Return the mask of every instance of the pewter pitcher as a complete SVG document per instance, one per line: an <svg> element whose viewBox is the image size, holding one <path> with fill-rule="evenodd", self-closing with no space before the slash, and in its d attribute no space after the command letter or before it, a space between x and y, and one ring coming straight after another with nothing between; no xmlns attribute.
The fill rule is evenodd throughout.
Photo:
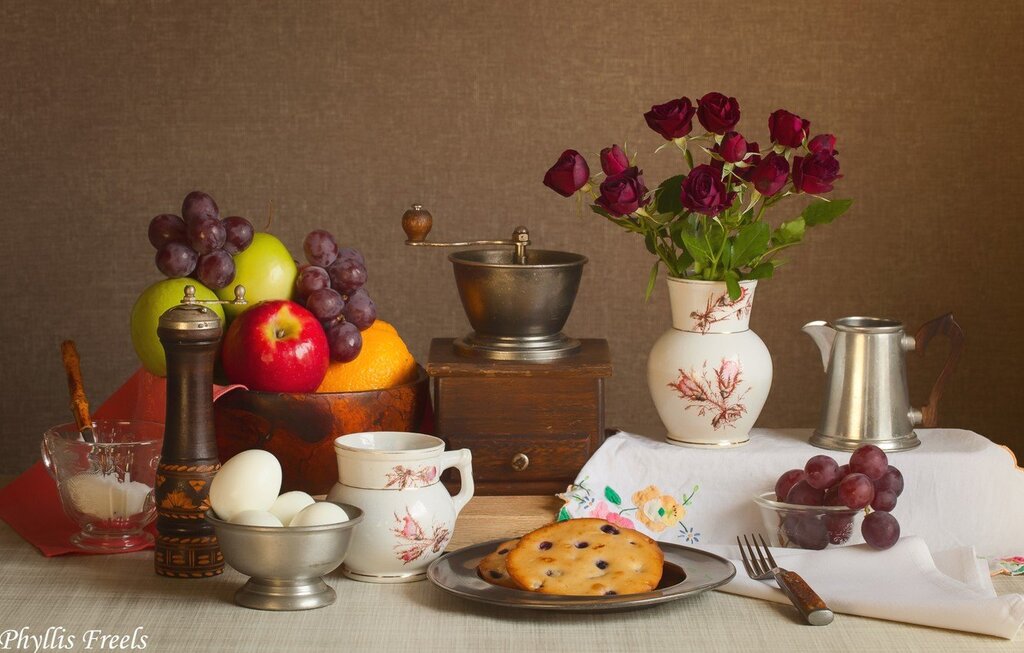
<svg viewBox="0 0 1024 653"><path fill-rule="evenodd" d="M845 317L830 323L822 321L810 322L803 327L819 347L827 377L828 388L820 424L810 439L812 445L835 450L853 450L865 444L873 444L887 451L898 451L914 448L920 444L913 426L933 427L937 425L937 408L945 383L954 370L963 348L964 334L950 313L923 324L914 337L906 335L903 324L897 321L870 317ZM920 409L910 406L904 353L913 351L924 354L931 339L940 334L950 339L950 350L945 364L931 391L927 405Z"/></svg>

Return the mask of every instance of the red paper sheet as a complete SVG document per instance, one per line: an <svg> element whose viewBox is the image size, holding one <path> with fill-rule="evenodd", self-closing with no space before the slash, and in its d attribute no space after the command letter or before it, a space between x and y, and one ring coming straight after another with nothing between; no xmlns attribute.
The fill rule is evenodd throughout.
<svg viewBox="0 0 1024 653"><path fill-rule="evenodd" d="M49 557L71 553L88 553L73 546L69 538L80 529L63 512L55 483L41 462L38 462L0 491L0 517L27 541L39 549L42 554ZM164 423L166 398L166 379L155 376L140 368L94 413L94 419L135 419ZM229 391L243 386L214 386L214 400ZM151 523L148 529L152 534L155 528Z"/></svg>

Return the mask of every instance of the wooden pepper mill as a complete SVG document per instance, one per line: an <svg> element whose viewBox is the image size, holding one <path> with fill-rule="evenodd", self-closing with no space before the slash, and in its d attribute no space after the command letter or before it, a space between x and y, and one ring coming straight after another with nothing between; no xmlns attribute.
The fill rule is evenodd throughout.
<svg viewBox="0 0 1024 653"><path fill-rule="evenodd" d="M212 412L212 393L214 362L223 330L219 316L203 303L245 303L243 286L235 287L235 300L231 302L209 302L196 300L194 286L186 286L182 304L169 309L160 318L157 333L166 353L167 369L167 388L165 434L156 478L155 495L157 510L155 553L155 570L158 575L179 578L202 578L222 574L224 563L216 535L204 518L209 506L209 487L219 466Z"/></svg>

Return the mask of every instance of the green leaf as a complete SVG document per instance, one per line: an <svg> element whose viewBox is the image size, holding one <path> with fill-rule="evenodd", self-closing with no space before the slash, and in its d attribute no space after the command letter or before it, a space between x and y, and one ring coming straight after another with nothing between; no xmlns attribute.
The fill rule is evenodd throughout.
<svg viewBox="0 0 1024 653"><path fill-rule="evenodd" d="M741 227L734 241L731 267L738 268L743 266L766 251L771 235L771 230L767 223L759 222Z"/></svg>
<svg viewBox="0 0 1024 653"><path fill-rule="evenodd" d="M645 245L648 251L652 254L658 255L655 243L655 234L651 231L647 231L644 237Z"/></svg>
<svg viewBox="0 0 1024 653"><path fill-rule="evenodd" d="M704 238L696 236L693 232L685 230L680 233L684 246L689 255L698 263L703 267L711 265L712 255Z"/></svg>
<svg viewBox="0 0 1024 653"><path fill-rule="evenodd" d="M781 223L772 236L772 243L774 246L794 244L800 242L803 238L805 231L805 223L803 217L799 217L791 221Z"/></svg>
<svg viewBox="0 0 1024 653"><path fill-rule="evenodd" d="M738 300L741 294L741 290L738 276L735 271L730 270L725 273L724 277L730 298L734 301Z"/></svg>
<svg viewBox="0 0 1024 653"><path fill-rule="evenodd" d="M602 207L596 204L590 204L589 206L593 212L603 217L613 220L618 219L613 216L606 210Z"/></svg>
<svg viewBox="0 0 1024 653"><path fill-rule="evenodd" d="M775 266L770 260L769 262L764 262L756 266L749 272L744 275L744 278L749 279L761 279L772 278Z"/></svg>
<svg viewBox="0 0 1024 653"><path fill-rule="evenodd" d="M707 239L710 245L710 251L717 254L721 250L723 242L726 238L726 228L722 223L717 220L713 220L709 222L707 230Z"/></svg>
<svg viewBox="0 0 1024 653"><path fill-rule="evenodd" d="M807 226L813 226L830 223L849 209L852 204L853 199L840 199L831 201L825 200L819 200L812 203L803 211L802 216Z"/></svg>
<svg viewBox="0 0 1024 653"><path fill-rule="evenodd" d="M564 505L559 512L556 521L558 522L567 521L571 519L571 518L567 509Z"/></svg>
<svg viewBox="0 0 1024 653"><path fill-rule="evenodd" d="M610 486L606 486L604 492L605 498L611 503L615 505L621 505L622 502L620 497Z"/></svg>
<svg viewBox="0 0 1024 653"><path fill-rule="evenodd" d="M669 225L669 234L670 238L675 245L680 248L686 248L681 235L682 231L688 227L688 223L684 220L678 220Z"/></svg>
<svg viewBox="0 0 1024 653"><path fill-rule="evenodd" d="M645 293L644 301L647 302L653 292L656 282L661 261L659 260L653 264Z"/></svg>
<svg viewBox="0 0 1024 653"><path fill-rule="evenodd" d="M655 208L658 213L662 213L674 215L679 214L683 209L681 201L681 183L685 179L686 175L678 175L667 179L655 190Z"/></svg>

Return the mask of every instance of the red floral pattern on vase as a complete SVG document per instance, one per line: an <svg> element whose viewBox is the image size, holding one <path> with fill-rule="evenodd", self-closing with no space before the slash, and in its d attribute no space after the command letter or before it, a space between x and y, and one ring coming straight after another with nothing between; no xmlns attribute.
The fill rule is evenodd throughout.
<svg viewBox="0 0 1024 653"><path fill-rule="evenodd" d="M714 293L709 294L706 308L703 312L693 311L690 316L694 321L694 328L702 334L706 334L713 324L727 320L738 320L749 314L752 307L751 294L747 288L741 287L740 296L735 300L731 300L727 291L716 297Z"/></svg>
<svg viewBox="0 0 1024 653"><path fill-rule="evenodd" d="M395 513L396 526L391 529L392 533L401 541L394 545L395 555L406 564L418 559L430 550L437 554L443 550L451 536L451 530L443 524L434 524L431 535L427 535L424 529L406 508L405 515L401 516Z"/></svg>
<svg viewBox="0 0 1024 653"><path fill-rule="evenodd" d="M742 365L737 358L723 358L717 368L709 375L707 362L705 361L699 374L694 371L686 372L680 369L678 380L667 385L679 393L679 397L689 402L685 409L696 408L700 416L712 415L711 425L716 430L732 425L748 411L742 400L750 388L746 388L742 393L737 394L742 378Z"/></svg>
<svg viewBox="0 0 1024 653"><path fill-rule="evenodd" d="M395 488L402 490L412 487L425 487L431 484L437 478L437 469L433 466L428 466L415 470L407 468L402 465L398 465L385 474L386 482L384 489Z"/></svg>

